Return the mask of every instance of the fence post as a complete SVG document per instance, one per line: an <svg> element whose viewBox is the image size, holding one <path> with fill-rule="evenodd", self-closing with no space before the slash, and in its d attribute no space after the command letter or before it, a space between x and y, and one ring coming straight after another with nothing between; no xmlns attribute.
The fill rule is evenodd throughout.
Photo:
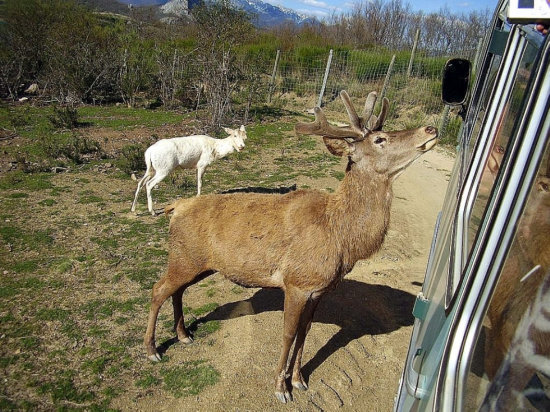
<svg viewBox="0 0 550 412"><path fill-rule="evenodd" d="M386 93L389 83L391 75L395 61L396 56L395 53L392 57L390 64L388 68L382 89L382 91L380 97L380 101L382 101Z"/></svg>
<svg viewBox="0 0 550 412"><path fill-rule="evenodd" d="M447 127L449 119L449 115L451 106L449 105L445 105L442 113L439 126L438 134L442 139L444 136L445 130Z"/></svg>
<svg viewBox="0 0 550 412"><path fill-rule="evenodd" d="M407 72L407 78L411 77L412 71L413 63L419 39L420 31L420 29L417 29L416 32L412 50L410 59Z"/></svg>
<svg viewBox="0 0 550 412"><path fill-rule="evenodd" d="M473 73L477 65L477 61L478 61L481 50L481 48L483 40L482 38L479 38L473 63L472 66L472 71Z"/></svg>
<svg viewBox="0 0 550 412"><path fill-rule="evenodd" d="M280 50L277 50L276 58L275 61L271 78L268 91L268 103L271 103L272 92L273 92L275 80L278 64L280 57Z"/></svg>
<svg viewBox="0 0 550 412"><path fill-rule="evenodd" d="M321 107L322 103L322 99L324 94L329 73L333 54L333 50L331 49L329 53L329 55L325 71L323 82L319 96L317 107Z"/></svg>

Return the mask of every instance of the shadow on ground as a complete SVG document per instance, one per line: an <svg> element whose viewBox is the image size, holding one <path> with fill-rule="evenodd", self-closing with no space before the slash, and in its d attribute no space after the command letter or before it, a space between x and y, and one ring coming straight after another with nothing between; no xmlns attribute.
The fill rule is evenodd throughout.
<svg viewBox="0 0 550 412"><path fill-rule="evenodd" d="M366 335L386 334L405 326L413 325L414 319L412 312L415 297L409 293L383 285L373 285L354 280L345 280L335 290L328 293L323 297L314 316L314 322L337 325L341 328L302 368L303 375L307 378L312 372L334 353L352 341ZM223 305L204 317L193 322L189 327L190 332L196 330L198 323L203 323L214 320L223 320L273 311L282 311L284 295L280 289L261 289L250 298L244 301L234 302ZM159 349L163 352L170 346L178 341L174 338L163 343ZM280 324L274 326L282 328L282 317Z"/></svg>

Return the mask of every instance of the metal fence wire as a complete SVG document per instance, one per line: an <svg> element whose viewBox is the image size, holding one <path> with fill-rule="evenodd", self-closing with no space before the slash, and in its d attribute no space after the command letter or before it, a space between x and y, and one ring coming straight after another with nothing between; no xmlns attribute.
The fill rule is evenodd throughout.
<svg viewBox="0 0 550 412"><path fill-rule="evenodd" d="M338 96L341 90L346 90L360 105L370 91L378 91L379 97L386 96L390 101L390 112L388 118L399 126L412 127L426 121L444 128L449 122L450 111L441 103L441 80L443 68L448 59L455 57L466 58L474 62L480 46L475 50L460 50L448 55L442 56L431 55L426 52L413 50L391 51L384 49L358 50L330 50L329 54L313 56L301 56L294 51L284 52L279 50L273 58L273 65L269 80L268 103L274 103L278 100L298 99L307 107L322 106L339 110L340 100Z"/></svg>

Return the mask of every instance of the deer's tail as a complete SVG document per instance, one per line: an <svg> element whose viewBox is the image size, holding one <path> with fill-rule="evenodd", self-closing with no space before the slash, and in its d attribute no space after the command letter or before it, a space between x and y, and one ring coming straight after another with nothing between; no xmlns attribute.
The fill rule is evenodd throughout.
<svg viewBox="0 0 550 412"><path fill-rule="evenodd" d="M164 212L167 216L174 211L174 210L176 206L177 201L169 205L168 205L164 208Z"/></svg>

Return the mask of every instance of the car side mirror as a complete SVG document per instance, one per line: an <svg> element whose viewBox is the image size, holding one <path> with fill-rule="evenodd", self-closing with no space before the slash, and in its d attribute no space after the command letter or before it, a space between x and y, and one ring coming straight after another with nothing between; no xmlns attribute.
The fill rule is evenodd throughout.
<svg viewBox="0 0 550 412"><path fill-rule="evenodd" d="M442 85L442 100L445 104L452 105L463 105L466 99L470 76L471 64L469 60L460 58L449 59L445 65L443 72Z"/></svg>

